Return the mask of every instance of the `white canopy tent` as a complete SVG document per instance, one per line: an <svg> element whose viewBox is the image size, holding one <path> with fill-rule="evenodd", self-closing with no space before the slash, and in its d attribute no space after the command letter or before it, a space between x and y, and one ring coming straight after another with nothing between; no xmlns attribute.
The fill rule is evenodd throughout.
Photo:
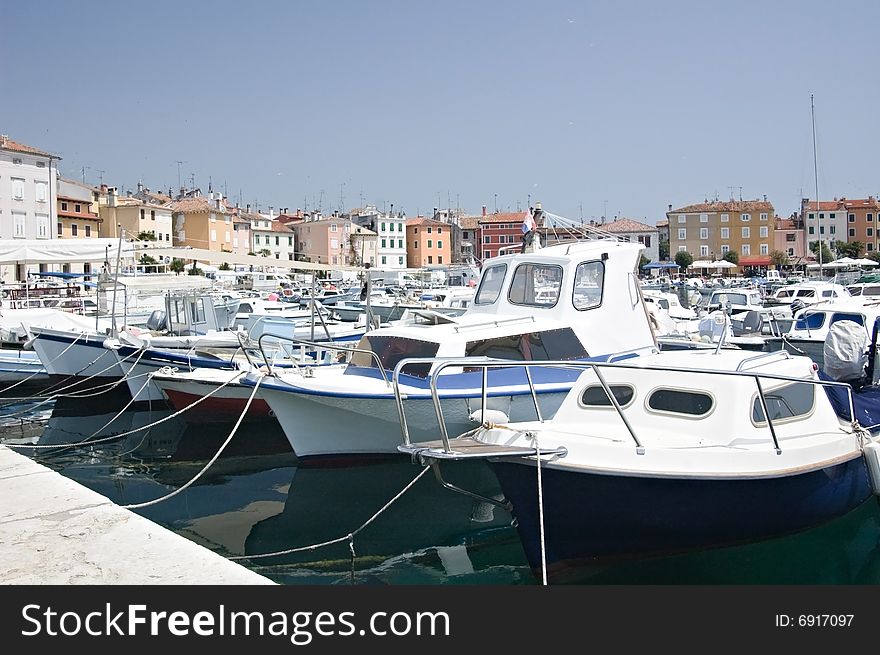
<svg viewBox="0 0 880 655"><path fill-rule="evenodd" d="M0 240L0 264L19 263L78 263L104 261L107 257L112 263L119 253L122 258L131 259L135 254L135 246L133 242L123 240L120 247L120 240L111 238L91 238L87 239L8 239Z"/></svg>
<svg viewBox="0 0 880 655"><path fill-rule="evenodd" d="M878 262L874 260L866 258L860 258L854 261L856 265L863 266L877 266Z"/></svg>

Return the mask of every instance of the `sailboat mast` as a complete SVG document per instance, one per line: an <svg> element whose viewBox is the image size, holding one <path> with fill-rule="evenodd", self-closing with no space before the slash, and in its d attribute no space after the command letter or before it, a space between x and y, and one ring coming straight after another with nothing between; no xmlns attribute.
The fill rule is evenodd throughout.
<svg viewBox="0 0 880 655"><path fill-rule="evenodd" d="M814 97L811 92L811 110L812 130L813 146L814 168L815 187L816 195L816 212L818 224L818 254L820 278L823 277L823 271L822 226L819 197L818 182L817 154L816 143L815 118Z"/></svg>

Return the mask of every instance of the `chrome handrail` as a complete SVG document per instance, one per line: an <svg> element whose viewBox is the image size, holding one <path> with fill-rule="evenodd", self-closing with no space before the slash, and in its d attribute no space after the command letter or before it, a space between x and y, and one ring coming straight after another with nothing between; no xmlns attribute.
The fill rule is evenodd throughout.
<svg viewBox="0 0 880 655"><path fill-rule="evenodd" d="M338 342L315 342L291 337L287 335L282 335L270 333L262 333L258 339L258 347L262 355L269 374L274 376L274 372L264 350L262 340L266 337L270 337L289 342L296 346L303 346L320 350L349 352L350 353L361 353L369 355L376 363L383 380L387 386L391 386L384 368L378 354L370 350L354 347L338 345ZM299 365L291 359L291 362L299 369Z"/></svg>
<svg viewBox="0 0 880 655"><path fill-rule="evenodd" d="M522 368L527 369L538 367L593 369L612 404L635 442L638 454L644 454L645 450L619 404L601 374L599 368L612 368L712 375L719 375L751 378L755 380L764 416L777 454L782 453L760 380L765 379L827 387L841 387L846 390L851 420L856 421L852 387L844 382L803 378L777 374L738 370L732 371L661 365L646 366L627 363L566 360L528 361L530 362L465 357L461 358L415 358L399 362L392 376L405 445L410 445L409 434L398 383L398 375L404 366L414 363L436 364L429 381L432 399L440 430L440 436L445 452L451 452L450 440L443 416L437 383L443 369L452 366L488 369L489 367L502 368ZM481 414L485 417L487 392L486 375L483 375L482 401ZM528 375L529 389L534 399L536 392L534 382Z"/></svg>

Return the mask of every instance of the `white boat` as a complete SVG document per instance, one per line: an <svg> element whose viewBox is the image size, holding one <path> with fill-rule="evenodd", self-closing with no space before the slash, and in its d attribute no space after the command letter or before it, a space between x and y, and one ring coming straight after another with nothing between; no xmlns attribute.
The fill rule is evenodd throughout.
<svg viewBox="0 0 880 655"><path fill-rule="evenodd" d="M628 357L642 350L657 349L635 273L642 245L602 239L544 248L537 252L501 256L485 264L473 304L461 316L452 317L428 311L422 313L423 323L398 325L372 330L361 339L349 363L308 369L308 376L297 370L247 374L244 385L261 384L257 394L269 403L299 459L396 453L401 440L399 411L406 412L415 435L426 436L434 431L431 386L437 386L446 417L463 430L474 425L471 417L480 399L481 374L464 369L433 376L431 367L412 360L422 358L476 356L518 360L555 358L577 360ZM517 416L533 416L533 399L526 379L518 372L494 370L487 373L489 405ZM578 373L555 369L534 371L538 402L544 415L552 415ZM537 300L538 290L557 289L551 300ZM405 401L399 410L393 386L395 380Z"/></svg>
<svg viewBox="0 0 880 655"><path fill-rule="evenodd" d="M0 349L0 389L4 389L10 385L27 381L37 384L48 380L48 373L39 358L34 352L20 349Z"/></svg>
<svg viewBox="0 0 880 655"><path fill-rule="evenodd" d="M800 301L806 305L846 298L851 296L844 285L825 281L805 281L799 283L783 286L776 289L764 302L765 306L782 305L790 305L796 301Z"/></svg>
<svg viewBox="0 0 880 655"><path fill-rule="evenodd" d="M424 464L438 465L447 460L488 459L512 508L521 540L533 570L555 570L600 558L631 557L709 548L768 538L815 526L847 513L880 491L877 427L854 423L847 412L852 388L846 383L822 381L812 360L782 352L756 354L739 351L679 351L649 355L623 362L586 366L553 418L513 422L496 413L472 434L456 438L456 432L437 432L441 440L403 445L400 449ZM833 395L843 395L845 410L841 416ZM444 365L463 365L463 360L451 360Z"/></svg>

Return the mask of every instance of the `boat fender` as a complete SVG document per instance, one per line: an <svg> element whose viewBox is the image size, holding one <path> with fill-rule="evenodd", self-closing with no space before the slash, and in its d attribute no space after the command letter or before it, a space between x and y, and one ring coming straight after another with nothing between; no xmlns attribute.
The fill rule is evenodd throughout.
<svg viewBox="0 0 880 655"><path fill-rule="evenodd" d="M107 349L117 350L121 347L121 343L116 339L109 337L102 342L102 346Z"/></svg>
<svg viewBox="0 0 880 655"><path fill-rule="evenodd" d="M481 423L485 422L495 424L504 424L509 423L509 417L502 410L486 409L485 414L481 409L477 409L469 415L469 421L476 423Z"/></svg>
<svg viewBox="0 0 880 655"><path fill-rule="evenodd" d="M880 497L880 444L874 442L864 445L864 455L873 492L876 496Z"/></svg>
<svg viewBox="0 0 880 655"><path fill-rule="evenodd" d="M28 339L22 344L22 349L25 350L34 350L34 348L33 344L36 339L36 337L32 337Z"/></svg>

